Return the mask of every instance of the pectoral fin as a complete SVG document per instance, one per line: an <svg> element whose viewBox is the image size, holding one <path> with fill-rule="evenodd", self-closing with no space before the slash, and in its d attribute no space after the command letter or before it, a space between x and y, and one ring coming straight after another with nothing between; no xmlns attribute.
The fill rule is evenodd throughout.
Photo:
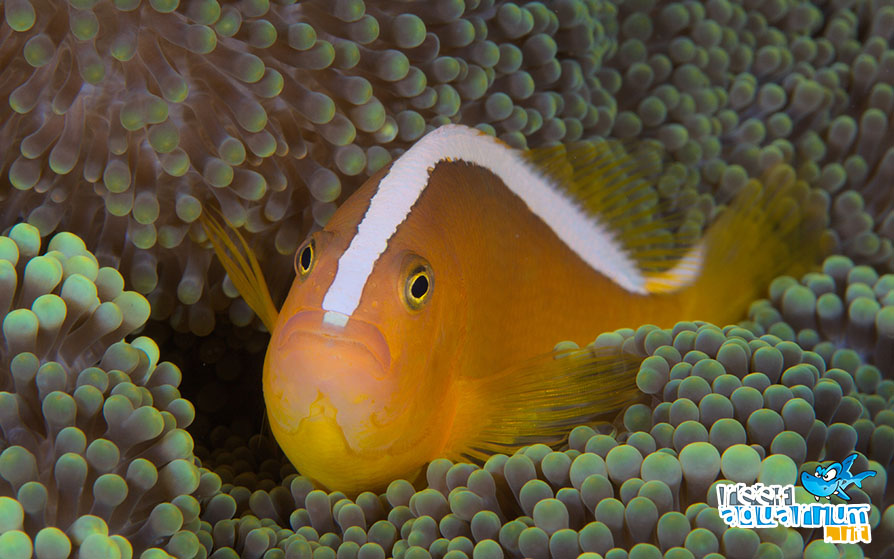
<svg viewBox="0 0 894 559"><path fill-rule="evenodd" d="M641 359L613 348L585 349L575 351L551 352L491 375L462 379L462 389L467 404L458 412L448 448L460 449L460 457L485 460L489 454L511 452L519 447L537 442L556 444L561 442L572 427L592 420L596 417L609 412L615 412L636 401L642 394L636 387L635 378Z"/></svg>
<svg viewBox="0 0 894 559"><path fill-rule="evenodd" d="M233 284L248 305L261 319L268 331L272 332L277 319L278 313L272 299L258 260L242 235L224 218L225 225L220 224L217 219L208 212L206 206L198 219L215 252ZM228 230L238 239L239 246L231 239Z"/></svg>

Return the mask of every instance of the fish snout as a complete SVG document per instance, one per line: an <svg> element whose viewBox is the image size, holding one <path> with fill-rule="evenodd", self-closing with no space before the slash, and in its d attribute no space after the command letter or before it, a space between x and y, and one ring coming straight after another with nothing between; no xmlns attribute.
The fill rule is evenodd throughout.
<svg viewBox="0 0 894 559"><path fill-rule="evenodd" d="M348 442L352 443L352 434L364 429L372 417L390 402L398 385L391 372L392 357L386 339L379 329L373 324L351 317L341 326L325 320L326 311L300 311L275 328L264 365L264 395L271 421L276 422L283 431L295 431L304 419L335 421L343 430Z"/></svg>
<svg viewBox="0 0 894 559"><path fill-rule="evenodd" d="M365 350L377 361L380 374L370 370L374 376L381 376L389 370L391 363L391 353L385 337L376 325L359 319L336 313L319 310L306 310L295 313L274 335L277 349L286 351L300 344L312 344L312 339L316 337L317 343L322 342L325 350L350 352L354 350ZM329 317L334 314L342 318L344 322L335 324Z"/></svg>

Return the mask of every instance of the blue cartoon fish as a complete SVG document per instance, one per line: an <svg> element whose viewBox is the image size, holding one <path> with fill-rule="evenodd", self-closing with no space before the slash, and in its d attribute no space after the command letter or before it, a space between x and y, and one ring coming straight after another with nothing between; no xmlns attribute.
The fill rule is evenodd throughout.
<svg viewBox="0 0 894 559"><path fill-rule="evenodd" d="M801 477L802 486L818 500L822 497L829 499L836 494L848 502L851 498L843 489L852 484L862 488L862 482L865 478L875 476L876 471L867 471L855 475L850 472L851 467L856 459L857 454L853 453L841 462L835 462L826 467L818 465L814 475L807 472L802 472Z"/></svg>

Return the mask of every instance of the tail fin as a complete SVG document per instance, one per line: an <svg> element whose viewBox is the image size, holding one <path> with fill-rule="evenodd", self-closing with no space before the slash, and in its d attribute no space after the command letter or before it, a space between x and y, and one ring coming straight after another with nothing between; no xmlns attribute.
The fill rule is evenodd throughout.
<svg viewBox="0 0 894 559"><path fill-rule="evenodd" d="M237 247L228 234L226 229L207 211L203 211L198 218L200 223L230 279L248 305L259 317L269 332L272 332L278 316L278 312L271 298L265 278L255 255L239 231L222 217L227 227L236 237L241 246Z"/></svg>
<svg viewBox="0 0 894 559"><path fill-rule="evenodd" d="M801 276L818 264L829 243L827 230L828 216L825 199L796 176L794 169L782 163L766 171L761 179L751 179L713 224L690 256L700 260L699 272L693 283L681 292L686 316L723 325L745 317L748 306L756 299L766 296L766 290L773 279L781 275Z"/></svg>

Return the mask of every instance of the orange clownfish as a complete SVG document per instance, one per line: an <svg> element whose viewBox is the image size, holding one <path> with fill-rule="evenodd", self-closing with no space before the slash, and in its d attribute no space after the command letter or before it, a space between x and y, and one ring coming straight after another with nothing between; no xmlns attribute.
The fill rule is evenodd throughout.
<svg viewBox="0 0 894 559"><path fill-rule="evenodd" d="M667 242L666 225L643 196L648 186L637 160L611 141L523 152L475 129L449 124L431 132L370 179L341 205L326 226L309 237L295 254L295 280L280 312L275 311L257 263L242 240L242 257L221 226L206 214L201 220L231 279L271 332L263 373L263 389L270 427L278 443L299 472L330 489L350 493L381 488L398 478L413 479L433 458L481 458L538 440L559 442L570 426L628 402L633 393L636 367L606 360L559 359L548 350L560 339L585 344L601 332L648 323L668 327L681 320L704 320L724 325L741 319L749 305L778 273L813 264L815 251L805 250L804 223L814 200L789 166L776 166L762 182L752 179L701 240L686 247Z"/></svg>

